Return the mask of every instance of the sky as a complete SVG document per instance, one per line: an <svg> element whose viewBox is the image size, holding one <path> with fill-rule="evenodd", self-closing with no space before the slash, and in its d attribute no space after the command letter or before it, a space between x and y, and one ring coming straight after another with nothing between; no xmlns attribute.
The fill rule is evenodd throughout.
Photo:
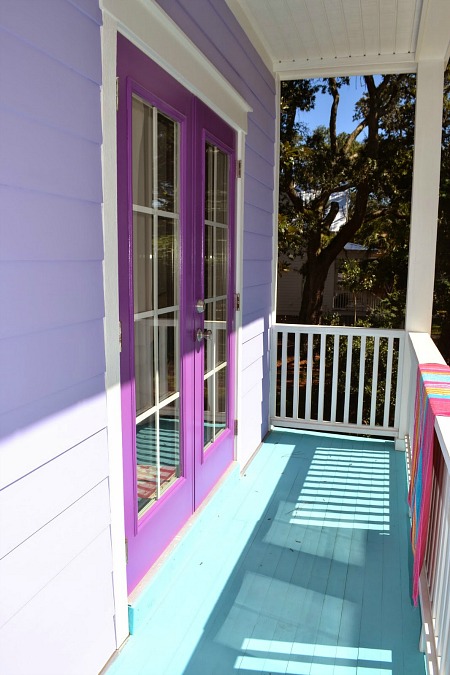
<svg viewBox="0 0 450 675"><path fill-rule="evenodd" d="M361 97L365 90L365 86L363 78L358 76L352 76L350 79L350 85L341 87L337 123L337 132L351 132L355 126L355 122L353 122L354 105ZM326 94L317 94L315 108L309 113L304 112L300 113L299 119L307 124L311 130L315 129L317 126L324 125L328 127L332 99L330 95ZM376 76L376 81L379 81L380 76Z"/></svg>

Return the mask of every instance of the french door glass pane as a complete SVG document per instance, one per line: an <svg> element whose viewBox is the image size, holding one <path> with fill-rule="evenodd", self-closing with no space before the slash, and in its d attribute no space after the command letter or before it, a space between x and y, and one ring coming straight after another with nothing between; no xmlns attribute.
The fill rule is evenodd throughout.
<svg viewBox="0 0 450 675"><path fill-rule="evenodd" d="M227 348L227 298L228 276L228 156L216 146L207 143L205 155L205 192L204 267L205 329L211 330L211 339L204 342L204 442L205 448L216 439L226 426Z"/></svg>
<svg viewBox="0 0 450 675"><path fill-rule="evenodd" d="M136 407L136 415L138 416L153 408L155 404L155 386L154 365L155 361L154 344L154 318L144 318L139 320L135 321L134 331L135 347L135 385Z"/></svg>
<svg viewBox="0 0 450 675"><path fill-rule="evenodd" d="M175 122L162 114L158 114L158 175L157 196L158 208L164 211L174 212L177 198L177 156Z"/></svg>
<svg viewBox="0 0 450 675"><path fill-rule="evenodd" d="M133 95L132 102L132 160L133 182L133 203L149 207L151 206L153 190L153 109L138 98Z"/></svg>
<svg viewBox="0 0 450 675"><path fill-rule="evenodd" d="M156 501L159 496L181 475L180 452L179 408L179 399L161 409L159 416L155 413L136 426L137 486L138 510L142 512L147 507Z"/></svg>
<svg viewBox="0 0 450 675"><path fill-rule="evenodd" d="M153 217L140 213L133 213L133 264L134 298L134 312L139 313L153 310L153 291L152 293L153 282Z"/></svg>
<svg viewBox="0 0 450 675"><path fill-rule="evenodd" d="M133 256L134 328L136 422L136 452L137 508L140 515L181 475L179 404L180 391L179 374L180 349L179 344L179 233L178 178L179 124L134 95L132 104Z"/></svg>
<svg viewBox="0 0 450 675"><path fill-rule="evenodd" d="M179 281L178 277L179 263L178 240L178 221L173 219L158 217L158 238L157 249L158 271L158 305L159 309L171 307L178 305L178 291Z"/></svg>

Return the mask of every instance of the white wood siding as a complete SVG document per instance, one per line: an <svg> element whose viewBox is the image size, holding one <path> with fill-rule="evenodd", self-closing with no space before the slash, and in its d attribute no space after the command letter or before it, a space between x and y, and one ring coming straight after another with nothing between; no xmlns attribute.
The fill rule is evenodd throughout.
<svg viewBox="0 0 450 675"><path fill-rule="evenodd" d="M62 0L55 2L2 3L0 14L0 61L8 66L1 69L0 131L2 150L0 158L0 375L0 672L10 675L97 674L115 648L105 394L105 362L103 328L101 121L100 98L101 74L100 41L101 14L96 0Z"/></svg>

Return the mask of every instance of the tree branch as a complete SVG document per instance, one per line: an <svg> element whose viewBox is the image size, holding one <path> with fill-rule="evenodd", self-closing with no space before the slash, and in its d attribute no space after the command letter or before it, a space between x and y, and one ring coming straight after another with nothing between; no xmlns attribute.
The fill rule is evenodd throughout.
<svg viewBox="0 0 450 675"><path fill-rule="evenodd" d="M337 114L339 103L339 90L335 78L329 78L328 83L329 81L330 92L333 98L333 102L331 107L329 127L330 131L330 145L332 156L336 158L337 150L337 135L336 130Z"/></svg>

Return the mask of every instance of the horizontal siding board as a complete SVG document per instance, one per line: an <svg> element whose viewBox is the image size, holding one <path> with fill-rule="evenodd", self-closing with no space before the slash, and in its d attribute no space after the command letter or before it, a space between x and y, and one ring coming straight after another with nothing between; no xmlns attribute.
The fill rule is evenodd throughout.
<svg viewBox="0 0 450 675"><path fill-rule="evenodd" d="M265 234L261 234L246 230L244 233L244 251L248 252L255 251L255 259L272 263L273 255L273 243L272 236Z"/></svg>
<svg viewBox="0 0 450 675"><path fill-rule="evenodd" d="M0 389L0 414L16 408L96 376L105 371L103 321L99 320L43 332L0 340L0 369L3 385Z"/></svg>
<svg viewBox="0 0 450 675"><path fill-rule="evenodd" d="M7 108L53 127L64 130L93 142L101 143L102 138L100 108L100 94L98 85L14 36L3 31L1 35L0 48L0 62L7 62L9 67L0 69L0 86L2 94L2 100Z"/></svg>
<svg viewBox="0 0 450 675"><path fill-rule="evenodd" d="M223 19L221 15L222 11L229 14L231 10L224 4L216 9L210 3L203 0L192 0L187 4L165 0L158 0L159 3L188 35L191 39L208 57L211 61L247 100L255 108L254 104L249 98L250 93L259 101L274 113L273 98L275 89L274 85L270 86L267 80L261 76L261 70L266 70L264 65L256 56L256 52L246 38L246 48L236 36L235 26L231 27Z"/></svg>
<svg viewBox="0 0 450 675"><path fill-rule="evenodd" d="M98 673L115 649L113 592L112 587L110 533L108 527L28 603L0 631L0 651L2 663L2 672L17 675L85 675Z"/></svg>
<svg viewBox="0 0 450 675"><path fill-rule="evenodd" d="M246 343L260 334L264 335L264 331L268 329L268 318L263 315L258 311L253 313L249 312L243 320L242 331L242 341L244 348Z"/></svg>
<svg viewBox="0 0 450 675"><path fill-rule="evenodd" d="M266 409L261 403L262 385L258 383L242 397L242 407L245 417L242 419L252 419L252 424L241 424L240 437L240 443L242 450L242 460L243 466L249 460L268 430L268 419Z"/></svg>
<svg viewBox="0 0 450 675"><path fill-rule="evenodd" d="M255 260L246 260L244 264L243 271L244 288L246 288L263 285L267 283L267 279L271 277L272 264L268 261L262 261L257 259Z"/></svg>
<svg viewBox="0 0 450 675"><path fill-rule="evenodd" d="M223 22L227 25L230 31L234 34L241 44L246 45L248 44L248 38L241 26L237 24L234 14L225 7L222 0L211 0L212 5L215 7L217 12L221 14ZM245 48L247 54L251 59L261 76L266 82L271 92L275 92L275 86L273 74L266 67L258 52L254 48L252 44L250 47Z"/></svg>
<svg viewBox="0 0 450 675"><path fill-rule="evenodd" d="M245 369L243 378L242 379L242 394L244 397L246 393L262 381L264 369L263 361L261 358L256 360L252 363Z"/></svg>
<svg viewBox="0 0 450 675"><path fill-rule="evenodd" d="M274 170L273 161L268 161L249 147L246 151L246 171L256 179L273 191L274 186Z"/></svg>
<svg viewBox="0 0 450 675"><path fill-rule="evenodd" d="M261 156L267 159L267 161L274 163L274 143L272 135L267 135L256 122L255 115L250 113L248 121L248 132L246 138L246 148L251 149Z"/></svg>
<svg viewBox="0 0 450 675"><path fill-rule="evenodd" d="M57 576L57 574L75 559L77 555L99 536L110 524L109 496L108 481L104 480L8 554L0 560L0 578L8 580L8 584L0 584L0 626L6 623L38 593ZM58 546L53 545L58 541Z"/></svg>
<svg viewBox="0 0 450 675"><path fill-rule="evenodd" d="M0 338L64 326L102 318L104 314L104 303L102 289L103 270L101 261L51 262L14 262L0 262L0 316L7 316L9 321L0 323Z"/></svg>
<svg viewBox="0 0 450 675"><path fill-rule="evenodd" d="M274 224L273 226L273 216L272 209L269 210L261 208L258 204L244 203L244 212L245 232L249 232L266 236L272 241ZM248 255L251 254L251 250L244 249L244 255Z"/></svg>
<svg viewBox="0 0 450 675"><path fill-rule="evenodd" d="M108 476L109 467L106 430L103 430L9 486L0 492L0 558L6 555L90 491Z"/></svg>
<svg viewBox="0 0 450 675"><path fill-rule="evenodd" d="M0 489L62 454L68 449L77 445L106 427L106 396L104 384L104 373L36 400L31 403L0 416L0 426L2 438L0 438Z"/></svg>
<svg viewBox="0 0 450 675"><path fill-rule="evenodd" d="M263 334L261 332L252 339L247 341L242 347L241 363L243 371L257 360L263 358L267 347L265 338Z"/></svg>
<svg viewBox="0 0 450 675"><path fill-rule="evenodd" d="M101 83L101 48L99 36L100 30L98 22L93 20L69 2L49 0L41 0L26 3L26 16L24 12L24 4L20 2L2 2L0 16L0 26L57 60L99 84Z"/></svg>
<svg viewBox="0 0 450 675"><path fill-rule="evenodd" d="M103 256L103 238L101 224L101 203L83 202L73 199L55 196L32 191L0 186L0 242L0 260L101 260Z"/></svg>
<svg viewBox="0 0 450 675"><path fill-rule="evenodd" d="M244 323L246 319L247 309L252 313L257 310L261 310L262 314L269 313L271 308L271 283L267 283L264 285L245 287L243 298L243 303Z"/></svg>
<svg viewBox="0 0 450 675"><path fill-rule="evenodd" d="M266 211L269 215L273 213L273 192L270 190L263 184L250 175L246 174L246 186L245 201Z"/></svg>
<svg viewBox="0 0 450 675"><path fill-rule="evenodd" d="M102 201L101 162L100 146L96 144L43 125L0 109L0 136L2 140L2 156L0 164L0 183L8 185L97 202Z"/></svg>

